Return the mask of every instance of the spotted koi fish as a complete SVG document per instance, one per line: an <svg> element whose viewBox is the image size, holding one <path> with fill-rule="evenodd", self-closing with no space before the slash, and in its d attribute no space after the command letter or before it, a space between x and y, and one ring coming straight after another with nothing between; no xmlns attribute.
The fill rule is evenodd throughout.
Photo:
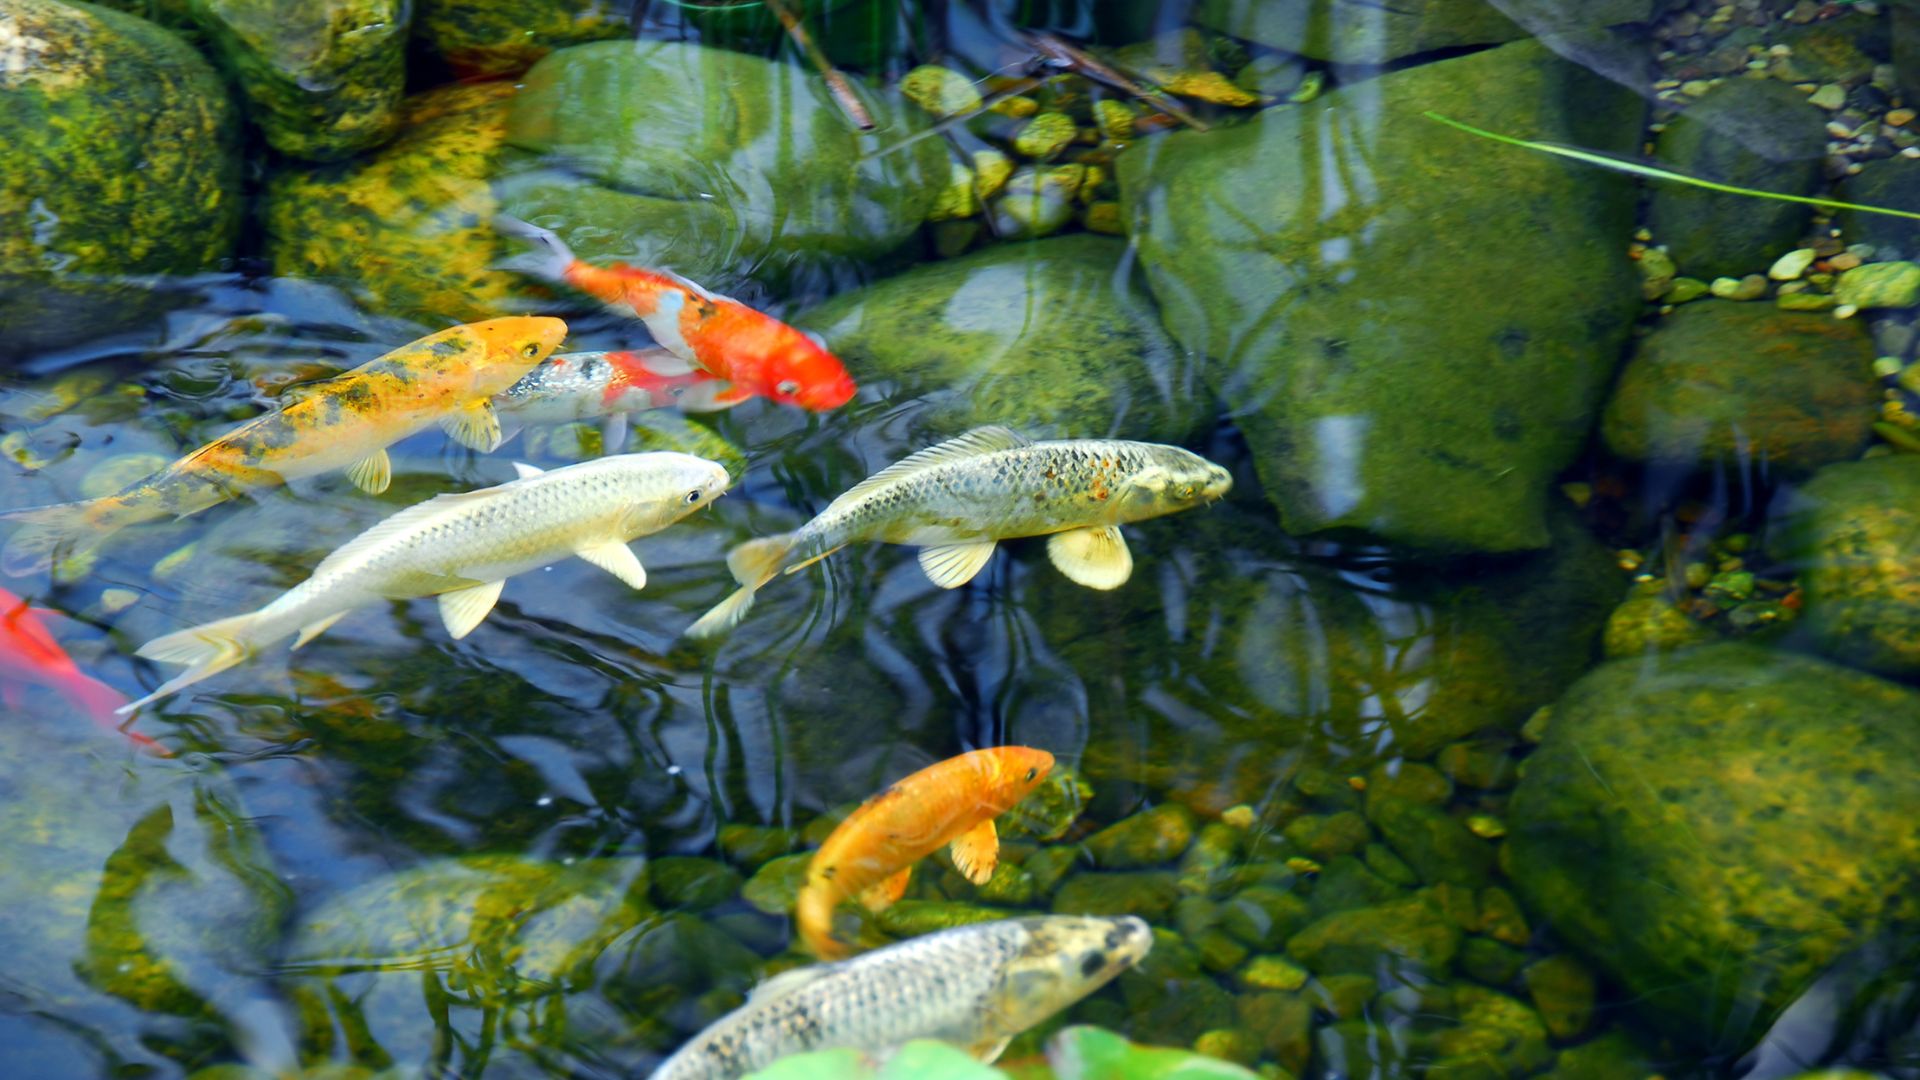
<svg viewBox="0 0 1920 1080"><path fill-rule="evenodd" d="M1040 749L1012 746L972 751L944 760L899 780L855 809L829 836L813 856L796 907L796 928L815 955L828 960L844 957L849 950L831 935L833 914L841 901L856 895L869 910L883 910L905 893L914 863L949 844L956 869L976 885L987 882L997 865L999 845L994 819L1012 808L1043 782L1055 762L1052 754Z"/></svg>
<svg viewBox="0 0 1920 1080"><path fill-rule="evenodd" d="M657 408L677 408L685 412L707 412L727 409L738 402L717 400L733 388L728 382L702 370L688 370L670 353L657 347L644 350L556 354L493 399L503 422L549 424L594 419L602 420L603 450L616 454L625 443L628 415ZM678 373L660 374L661 368Z"/></svg>
<svg viewBox="0 0 1920 1080"><path fill-rule="evenodd" d="M841 362L816 339L779 320L668 271L639 268L619 263L603 268L579 260L553 232L504 215L495 219L496 228L505 234L534 242L539 248L533 273L562 282L641 318L659 345L687 364L734 384L714 400L731 405L754 395L816 411L836 409L854 397L857 387Z"/></svg>
<svg viewBox="0 0 1920 1080"><path fill-rule="evenodd" d="M341 375L303 387L296 400L201 447L158 472L112 495L84 501L0 513L0 520L23 521L0 554L0 570L16 576L44 570L56 559L91 550L117 530L144 521L189 515L244 493L345 467L353 484L376 495L388 487L392 471L386 447L438 423L462 443L487 452L499 445L500 427L489 400L547 357L566 336L566 323L548 317L508 317L454 327L416 340Z"/></svg>

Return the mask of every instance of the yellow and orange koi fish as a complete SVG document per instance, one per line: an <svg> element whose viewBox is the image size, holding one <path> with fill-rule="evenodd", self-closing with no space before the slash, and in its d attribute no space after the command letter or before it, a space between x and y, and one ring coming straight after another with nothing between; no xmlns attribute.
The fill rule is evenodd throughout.
<svg viewBox="0 0 1920 1080"><path fill-rule="evenodd" d="M486 451L499 445L500 427L489 401L544 359L565 339L566 323L549 317L508 317L454 327L419 339L341 375L303 387L298 400L250 422L111 496L0 513L0 520L23 521L0 553L0 570L16 576L44 570L56 559L91 550L117 530L140 522L192 514L240 494L345 467L355 486L376 494L385 490L391 478L387 447L438 422L459 442Z"/></svg>
<svg viewBox="0 0 1920 1080"><path fill-rule="evenodd" d="M999 845L994 819L1015 806L1046 778L1055 761L1050 752L1026 747L1002 747L968 752L927 767L895 783L860 805L833 831L812 858L796 907L797 929L813 953L825 960L841 959L851 951L832 936L832 917L840 902L856 895L869 910L883 910L904 894L915 862L951 843L954 866L975 885L986 883L997 865Z"/></svg>

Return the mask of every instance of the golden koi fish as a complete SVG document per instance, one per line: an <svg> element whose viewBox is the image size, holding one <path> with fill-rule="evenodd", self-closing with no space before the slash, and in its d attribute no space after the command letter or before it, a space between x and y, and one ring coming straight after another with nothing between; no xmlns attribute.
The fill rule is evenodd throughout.
<svg viewBox="0 0 1920 1080"><path fill-rule="evenodd" d="M487 452L499 445L500 428L489 401L544 359L565 339L566 323L549 317L508 317L454 327L419 339L338 376L305 386L296 400L229 433L115 494L95 499L0 513L0 519L23 521L0 554L0 569L14 576L45 570L56 557L89 551L119 529L144 521L189 515L244 493L345 467L354 484L374 494L386 490L391 476L386 447L440 422L457 441Z"/></svg>
<svg viewBox="0 0 1920 1080"><path fill-rule="evenodd" d="M1131 577L1132 559L1118 526L1185 510L1221 498L1232 485L1228 471L1182 448L1161 444L1116 440L1068 440L1033 442L1004 427L983 427L916 453L860 482L796 532L748 541L730 552L727 565L741 588L697 621L686 633L695 638L714 636L737 623L750 607L756 590L779 574L795 572L858 540L920 546L919 564L937 586L956 589L982 570L1001 539L1047 535L1049 560L1070 580L1094 589L1116 589Z"/></svg>

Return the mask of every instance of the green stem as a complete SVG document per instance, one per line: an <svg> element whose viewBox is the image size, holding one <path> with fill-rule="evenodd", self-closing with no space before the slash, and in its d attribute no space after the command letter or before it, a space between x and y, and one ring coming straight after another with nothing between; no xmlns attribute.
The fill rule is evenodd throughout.
<svg viewBox="0 0 1920 1080"><path fill-rule="evenodd" d="M1564 157L1594 165L1658 180L1680 183L1718 192L1840 209L1920 220L1920 212L1909 211L1851 203L1833 199L1785 194L1714 182L1634 162L1621 160L1591 151L1525 140L1480 129L1432 111L1427 111L1422 114L1430 119L1479 137L1536 151Z"/></svg>

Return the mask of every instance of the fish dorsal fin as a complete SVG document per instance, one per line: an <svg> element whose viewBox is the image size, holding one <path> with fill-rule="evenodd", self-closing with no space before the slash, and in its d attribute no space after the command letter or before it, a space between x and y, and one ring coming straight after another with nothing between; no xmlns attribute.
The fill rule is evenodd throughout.
<svg viewBox="0 0 1920 1080"><path fill-rule="evenodd" d="M655 273L696 296L709 301L727 300L728 298L717 295L698 283L674 271L663 268L650 268L651 273Z"/></svg>
<svg viewBox="0 0 1920 1080"><path fill-rule="evenodd" d="M766 1003L785 996L812 982L824 973L826 965L813 965L788 970L775 975L755 986L749 996L749 1002Z"/></svg>
<svg viewBox="0 0 1920 1080"><path fill-rule="evenodd" d="M957 437L918 451L872 475L844 493L836 502L856 498L909 475L938 465L1029 445L1030 440L1006 427L988 426L973 429Z"/></svg>
<svg viewBox="0 0 1920 1080"><path fill-rule="evenodd" d="M545 470L524 462L514 461L512 465L518 479L528 479L539 476L544 475Z"/></svg>
<svg viewBox="0 0 1920 1080"><path fill-rule="evenodd" d="M465 504L498 497L501 487L490 487L468 492L442 494L400 511L375 524L327 556L312 572L316 576L343 563L347 562L389 542L396 537L410 532L429 520Z"/></svg>

